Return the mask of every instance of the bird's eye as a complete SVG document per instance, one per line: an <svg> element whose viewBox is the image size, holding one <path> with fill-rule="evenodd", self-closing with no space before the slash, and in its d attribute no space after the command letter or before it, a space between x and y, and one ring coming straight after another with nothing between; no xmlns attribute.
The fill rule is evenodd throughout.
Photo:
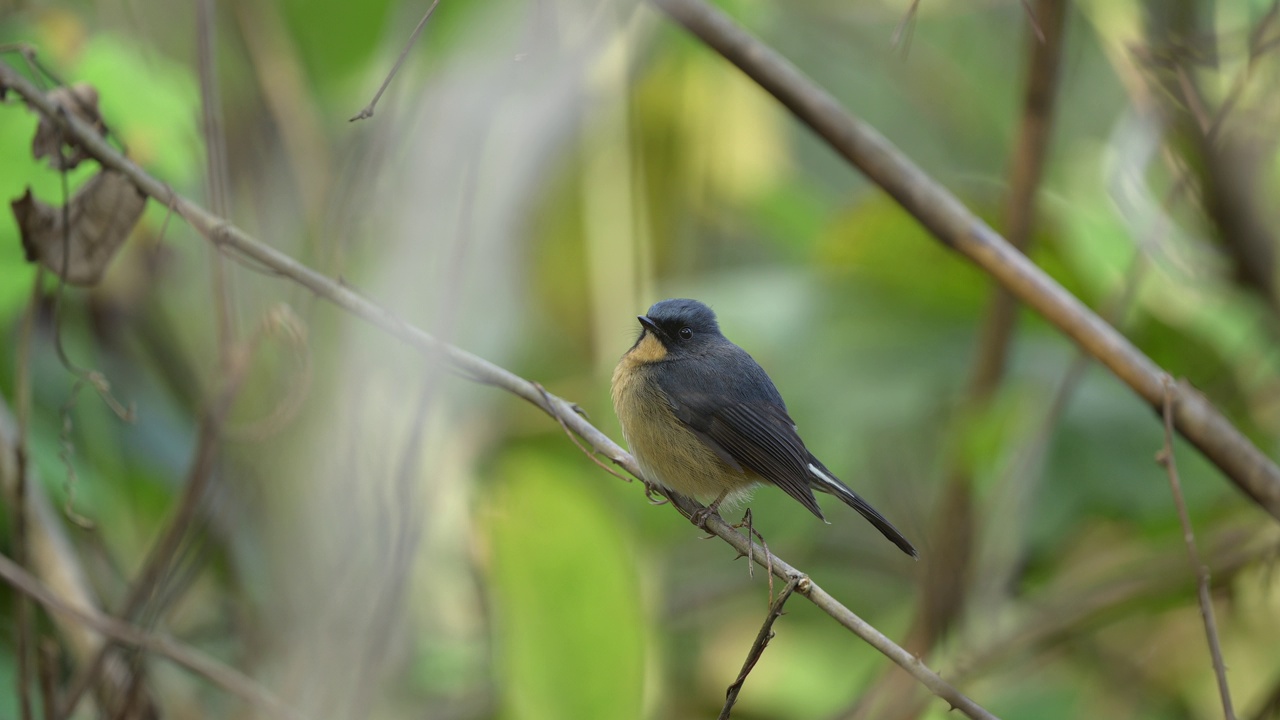
<svg viewBox="0 0 1280 720"><path fill-rule="evenodd" d="M679 330L679 334L681 338L687 340L691 338L694 332L688 327L684 327Z"/></svg>

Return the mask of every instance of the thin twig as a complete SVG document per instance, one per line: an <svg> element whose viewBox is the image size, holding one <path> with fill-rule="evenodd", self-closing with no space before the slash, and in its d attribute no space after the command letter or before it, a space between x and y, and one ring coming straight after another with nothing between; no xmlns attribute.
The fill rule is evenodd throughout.
<svg viewBox="0 0 1280 720"><path fill-rule="evenodd" d="M431 17L440 1L434 0L415 28L404 48L397 59L391 70L385 78L369 104L353 117L349 118L349 122L365 119L373 116L375 107L379 100L402 65L411 49L416 42L426 23Z"/></svg>
<svg viewBox="0 0 1280 720"><path fill-rule="evenodd" d="M728 689L726 695L726 701L720 714L718 720L729 720L732 709L748 676L757 663L774 634L772 628L776 620L782 615L785 603L801 581L803 576L793 576L773 603L765 620L750 649L738 676Z"/></svg>
<svg viewBox="0 0 1280 720"><path fill-rule="evenodd" d="M561 415L554 415L555 418L562 429L575 446L595 464L608 473L621 480L628 483L632 482L632 478L623 475L602 462L598 457L596 452L585 446L575 433L571 430ZM534 382L535 386L543 396L544 400L549 404L551 403L550 395L540 383ZM647 481L642 480L646 485L646 493L650 492Z"/></svg>
<svg viewBox="0 0 1280 720"><path fill-rule="evenodd" d="M114 618L70 604L58 596L39 580L4 555L0 555L0 578L20 592L34 599L51 612L70 616L116 642L155 653L203 677L253 706L274 716L297 718L301 716L252 679L192 648L167 637L146 632Z"/></svg>
<svg viewBox="0 0 1280 720"><path fill-rule="evenodd" d="M1173 446L1173 429L1172 420L1176 389L1172 378L1165 376L1164 419L1164 445L1156 456L1156 462L1166 468L1174 501L1182 528L1192 572L1197 578L1199 604L1222 703L1225 720L1235 720L1235 714L1232 704L1210 593L1210 576L1208 567L1203 563L1196 545L1194 534L1180 483Z"/></svg>
<svg viewBox="0 0 1280 720"><path fill-rule="evenodd" d="M701 0L649 0L711 48L725 57L771 94L835 150L891 196L944 245L965 255L1101 362L1156 410L1163 398L1162 369L1111 326L1016 249L874 129L842 107L838 101L771 48L741 28L723 12ZM1202 395L1185 396L1175 410L1175 427L1204 453L1239 489L1280 520L1280 469Z"/></svg>

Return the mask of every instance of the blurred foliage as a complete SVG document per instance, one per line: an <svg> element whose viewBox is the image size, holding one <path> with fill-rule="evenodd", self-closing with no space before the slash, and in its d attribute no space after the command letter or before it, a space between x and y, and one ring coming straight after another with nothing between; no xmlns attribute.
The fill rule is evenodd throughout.
<svg viewBox="0 0 1280 720"><path fill-rule="evenodd" d="M1151 459L1164 440L1159 417L1105 369L1090 365L1068 391L1060 417L1048 416L1077 350L1038 316L1019 312L1007 375L989 404L968 403L970 376L993 285L981 271L943 246L738 71L642 3L443 1L370 120L347 123L375 91L428 4L234 0L217 4L215 36L233 221L268 244L348 284L412 322L578 403L600 429L621 440L608 398L609 372L636 335L635 316L664 296L698 297L717 309L723 329L771 372L811 449L920 545L925 560L913 564L852 513L828 503L828 526L776 491L762 489L750 506L768 545L889 636L904 642L918 622L922 582L948 548L936 540L945 487L958 468L969 477L976 541L952 633L916 653L1002 718L1221 717L1181 533L1164 473ZM36 270L25 263L11 216L0 221L0 387L9 414L31 393L27 452L69 550L47 562L79 568L102 608L117 609L188 482L201 413L223 382L211 265L225 263L232 321L250 366L221 438L212 487L155 604L135 622L217 656L313 717L550 718L714 718L767 609L766 578L629 485L602 472L546 416L522 401L456 376L251 263L221 256L155 201L100 288L59 291L47 276L29 310ZM1272 456L1280 436L1280 301L1242 280L1233 240L1205 214L1192 104L1166 81L1177 62L1209 111L1228 106L1224 137L1247 144L1260 223L1276 238L1278 60L1272 2L1083 2L1070 5L1054 131L1029 255L1069 291L1109 318L1170 374L1187 378ZM719 1L999 230L1020 117L1030 25L1023 2L925 2L904 22L910 3ZM115 144L177 192L207 203L194 4L0 3L0 43L26 42L60 79L94 84ZM1240 717L1274 717L1280 674L1275 524L1184 441L1174 443L1189 510L1211 571L1229 676ZM735 708L734 718L948 717L946 705L905 684L887 660L795 597ZM64 180L29 157L35 117L11 97L0 109L0 192L59 202ZM244 717L250 710L206 681L148 657L148 688L167 717ZM0 717L18 717L16 632L0 637ZM55 337L76 366L98 370L138 419L126 424L57 356ZM1172 52L1155 30L1190 22L1194 31ZM84 661L64 639L57 670L61 683ZM13 593L1 594L5 627L17 626ZM41 635L63 640L63 627L41 616ZM95 170L90 162L66 178L72 190ZM0 550L16 553L10 512Z"/></svg>

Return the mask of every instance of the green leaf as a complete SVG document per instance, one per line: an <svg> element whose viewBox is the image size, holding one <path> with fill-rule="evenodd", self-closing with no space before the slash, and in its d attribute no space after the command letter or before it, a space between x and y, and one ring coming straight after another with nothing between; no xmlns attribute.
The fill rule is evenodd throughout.
<svg viewBox="0 0 1280 720"><path fill-rule="evenodd" d="M499 464L498 476L504 479L496 494L491 531L493 558L491 573L495 613L497 656L503 677L505 716L525 720L569 718L640 718L642 706L645 618L642 612L634 554L624 541L607 506L584 486L583 468L592 468L588 463L562 463L531 452L516 452Z"/></svg>

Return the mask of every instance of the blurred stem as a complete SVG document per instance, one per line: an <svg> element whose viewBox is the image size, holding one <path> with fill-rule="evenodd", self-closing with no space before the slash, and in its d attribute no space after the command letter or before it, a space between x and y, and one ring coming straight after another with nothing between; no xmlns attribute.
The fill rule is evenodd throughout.
<svg viewBox="0 0 1280 720"><path fill-rule="evenodd" d="M1074 586L1051 585L1029 600L1025 620L989 639L959 665L954 675L958 681L972 681L1001 664L1037 650L1043 651L1077 636L1083 627L1103 624L1110 618L1124 618L1123 608L1167 603L1172 597L1184 597L1191 584L1185 572L1185 548L1180 548L1153 556L1138 557L1112 571L1113 578L1106 581L1086 580ZM1275 541L1251 541L1234 528L1211 534L1206 544L1208 561L1218 570L1214 582L1217 587L1225 587L1243 570L1274 555L1280 548Z"/></svg>
<svg viewBox="0 0 1280 720"><path fill-rule="evenodd" d="M1038 0L1035 14L1043 34L1043 43L1032 39L1024 97L1024 106L1009 173L1004 218L1005 237L1014 248L1025 253L1031 242L1037 196L1049 147L1065 30L1066 0ZM1004 375L1010 342L1016 320L1017 300L1004 285L996 285L983 328L971 380L970 397L983 405L996 391Z"/></svg>
<svg viewBox="0 0 1280 720"><path fill-rule="evenodd" d="M250 64L267 110L280 137L282 153L297 191L305 218L305 227L312 231L321 227L333 164L321 121L322 111L318 108L296 46L276 3L239 0L230 5L250 60Z"/></svg>
<svg viewBox="0 0 1280 720"><path fill-rule="evenodd" d="M228 167L225 138L222 128L222 112L214 49L216 22L214 15L213 0L195 0L196 6L197 60L201 91L203 126L206 148L206 180L209 205L217 215L229 217L229 190ZM213 307L216 320L219 372L227 372L232 361L233 346L235 331L229 282L224 258L212 248L209 255L214 301Z"/></svg>
<svg viewBox="0 0 1280 720"><path fill-rule="evenodd" d="M966 589L989 613L999 613L1008 604L1007 589L1014 586L1016 573L1021 565L1024 524L1020 519L1028 512L1034 488L1032 480L1039 477L1039 468L1054 431L1093 358L1082 350L1077 353L1059 381L1047 410L1037 429L1005 473L986 509L990 517L1009 518L987 535L988 547L1003 541L1008 544L1018 543L1018 547L1001 547L1003 557L985 562L979 586ZM1142 253L1138 251L1133 259L1126 281L1119 293L1106 304L1106 316L1113 322L1119 323L1131 305L1148 266ZM886 716L901 717L915 717L922 711L920 695L900 688L901 692L891 695L893 706L886 711ZM989 597L983 596L982 585L999 594Z"/></svg>
<svg viewBox="0 0 1280 720"><path fill-rule="evenodd" d="M158 594L158 586L171 566L184 540L190 533L202 500L212 479L223 428L232 403L248 370L247 352L233 354L232 364L228 367L224 385L200 420L197 444L175 512L153 547L128 592L118 616L122 621L127 622L138 616L148 601ZM69 685L59 717L71 717L85 691L98 676L111 649L111 643L104 643L88 663L82 666Z"/></svg>
<svg viewBox="0 0 1280 720"><path fill-rule="evenodd" d="M628 87L635 48L646 29L637 22L644 15L632 14L630 25L621 26L609 33L613 38L585 83L592 100L585 105L584 127L593 128L583 136L582 226L585 238L587 269L594 357L611 369L615 361L617 318L635 315L646 303L649 280L647 257L651 251L645 214L644 185L640 177L641 165L635 158Z"/></svg>
<svg viewBox="0 0 1280 720"><path fill-rule="evenodd" d="M99 613L87 578L62 524L47 497L33 467L23 466L26 503L25 507L27 548L29 565L49 589L62 599L62 603L87 613ZM18 424L6 405L0 399L0 484L11 503L18 481L17 445L19 434ZM51 618L73 662L86 663L102 644L102 638L96 631L64 615L54 614ZM129 680L118 663L106 667L105 680L112 693L121 696L128 691Z"/></svg>
<svg viewBox="0 0 1280 720"><path fill-rule="evenodd" d="M21 593L35 599L54 615L70 616L76 623L89 627L119 643L140 648L167 658L201 676L273 716L293 719L299 716L254 681L233 669L193 649L165 637L150 634L121 621L65 600L7 557L0 555L0 578Z"/></svg>
<svg viewBox="0 0 1280 720"><path fill-rule="evenodd" d="M439 4L439 0L434 0L412 32L405 46L369 103L354 116L349 119L350 122L366 119L373 116L376 105L403 64L424 28Z"/></svg>
<svg viewBox="0 0 1280 720"><path fill-rule="evenodd" d="M1261 55L1268 49L1267 34L1280 15L1280 3L1274 2L1250 33L1247 61L1232 83L1229 93L1211 114L1197 80L1199 68L1216 63L1218 50L1201 47L1206 38L1213 38L1211 14L1203 17L1194 3L1183 1L1165 4L1147 4L1147 30L1151 79L1161 90L1153 95L1164 100L1163 111L1172 121L1173 142L1166 141L1171 151L1181 156L1198 175L1201 204L1234 267L1235 282L1264 300L1274 315L1280 315L1280 296L1276 288L1275 235L1258 190L1265 160L1275 155L1276 139L1258 132L1256 126L1269 124L1269 116L1250 114L1237 104Z"/></svg>
<svg viewBox="0 0 1280 720"><path fill-rule="evenodd" d="M14 561L24 569L30 562L28 547L28 498L29 428L32 392L30 370L33 330L40 305L44 271L37 270L30 297L23 317L16 349L15 388L17 403L17 436L12 446L16 468L10 505L12 516ZM16 646L20 707L22 720L30 720L32 712L30 695L31 691L31 666L34 648L39 638L29 597L19 594L15 607L17 638Z"/></svg>
<svg viewBox="0 0 1280 720"><path fill-rule="evenodd" d="M929 546L934 551L926 556L916 613L904 645L917 655L926 656L964 612L977 542L973 488L975 470L966 450L970 421L979 421L987 413L1004 377L1017 315L1017 299L1004 285L995 284L980 335L970 381L959 416L958 440L952 450L946 484L936 511ZM1004 211L1004 230L1010 246L1024 253L1031 242L1037 195L1049 149L1065 29L1066 0L1038 0L1028 32L1028 56L1021 119L1011 158ZM857 701L852 717L866 717L874 709L877 697L902 698L911 696L898 674L885 674Z"/></svg>
<svg viewBox="0 0 1280 720"><path fill-rule="evenodd" d="M1024 602L1018 614L1021 621L992 635L988 626L978 630L986 636L982 639L968 638L956 646L965 650L950 677L957 683L966 684L991 675L995 671L1020 659L1043 656L1061 645L1079 640L1082 632L1104 626L1109 622L1130 616L1133 609L1167 605L1185 596L1190 584L1185 572L1179 569L1185 565L1184 549L1137 557L1110 570L1106 579L1090 577L1088 570L1065 569L1060 576L1086 575L1068 584L1060 582L1052 584ZM1211 534L1206 543L1208 562L1217 569L1213 582L1219 587L1226 587L1245 569L1274 555L1280 548L1275 541L1248 540L1239 530L1229 529ZM921 697L914 695L903 699L901 716L918 717L924 710Z"/></svg>
<svg viewBox="0 0 1280 720"><path fill-rule="evenodd" d="M1260 704L1258 710L1251 716L1251 720L1275 720L1275 718L1280 717L1280 681L1277 681Z"/></svg>

